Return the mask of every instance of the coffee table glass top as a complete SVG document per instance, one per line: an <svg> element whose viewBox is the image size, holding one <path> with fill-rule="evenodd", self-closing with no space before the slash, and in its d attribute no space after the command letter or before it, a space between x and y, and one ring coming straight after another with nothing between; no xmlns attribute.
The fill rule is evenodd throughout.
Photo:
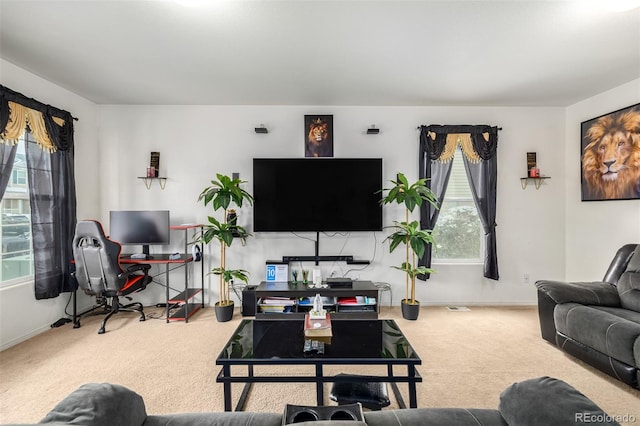
<svg viewBox="0 0 640 426"><path fill-rule="evenodd" d="M376 360L383 359L387 361L400 360L420 363L420 359L394 320L331 320L333 335L330 339L330 344L325 344L324 354L305 354L303 350L305 339L303 331L303 320L242 320L218 358L218 362L223 363L227 360L269 360L282 359L283 361L295 359L315 358Z"/></svg>

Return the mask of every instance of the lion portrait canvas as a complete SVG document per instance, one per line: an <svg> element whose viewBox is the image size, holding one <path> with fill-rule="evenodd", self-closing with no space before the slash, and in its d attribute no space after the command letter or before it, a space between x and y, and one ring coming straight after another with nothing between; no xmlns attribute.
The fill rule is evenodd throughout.
<svg viewBox="0 0 640 426"><path fill-rule="evenodd" d="M333 157L333 115L305 115L305 157Z"/></svg>
<svg viewBox="0 0 640 426"><path fill-rule="evenodd" d="M582 201L640 199L640 103L587 121L581 123L581 173Z"/></svg>

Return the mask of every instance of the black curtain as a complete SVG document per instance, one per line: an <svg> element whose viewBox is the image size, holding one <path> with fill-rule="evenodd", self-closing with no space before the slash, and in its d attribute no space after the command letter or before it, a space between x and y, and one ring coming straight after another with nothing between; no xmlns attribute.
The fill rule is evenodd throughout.
<svg viewBox="0 0 640 426"><path fill-rule="evenodd" d="M77 285L70 275L72 267L72 243L76 222L76 193L75 189L73 119L70 113L39 102L0 85L0 126L0 133L4 132L7 121L3 119L8 115L8 100L41 112L50 138L56 148L56 152L51 153L40 148L32 137L27 133L26 154L30 196L35 276L35 299L56 298L60 293L74 291ZM65 124L61 127L53 121L54 116L63 119Z"/></svg>
<svg viewBox="0 0 640 426"><path fill-rule="evenodd" d="M420 127L420 154L419 158L420 178L427 178L441 205L449 179L451 168L451 162L444 164L438 161L445 147L447 134L470 133L473 146L481 161L477 163L472 163L463 155L466 170L475 203L485 234L485 244L484 277L499 280L497 255L496 232L497 168L497 138L498 128L484 125L476 126L463 125L451 126L432 125ZM421 228L434 230L438 216L438 210L433 208L429 203L424 203L421 207ZM431 267L432 251L427 250L420 261L419 265ZM429 132L435 133L435 139L429 138ZM483 133L489 134L489 141L485 140ZM428 276L421 276L420 279L428 279Z"/></svg>
<svg viewBox="0 0 640 426"><path fill-rule="evenodd" d="M444 149L446 141L446 134L436 134L435 141L428 137L427 132L421 131L420 138L419 178L427 178L426 184L436 196L439 207L443 203L451 172L452 161L446 163L437 161ZM437 222L440 210L436 208L430 203L422 203L420 210L420 221L422 229L426 229L433 230ZM431 268L432 254L433 247L430 243L427 247L423 256L419 261L419 266L423 266ZM418 279L427 280L430 276L430 274L418 275Z"/></svg>
<svg viewBox="0 0 640 426"><path fill-rule="evenodd" d="M17 145L11 145L0 143L0 199L2 199L7 186L10 179L17 149Z"/></svg>

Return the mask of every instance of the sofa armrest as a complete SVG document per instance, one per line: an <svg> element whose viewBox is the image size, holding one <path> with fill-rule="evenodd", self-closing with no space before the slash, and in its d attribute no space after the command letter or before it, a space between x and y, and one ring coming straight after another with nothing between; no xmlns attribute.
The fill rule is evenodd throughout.
<svg viewBox="0 0 640 426"><path fill-rule="evenodd" d="M60 402L41 420L39 424L55 424L105 426L119 425L124 426L142 426L147 416L145 407L142 397L133 391L121 385L105 383L88 383L75 390Z"/></svg>
<svg viewBox="0 0 640 426"><path fill-rule="evenodd" d="M585 305L610 306L615 307L620 306L620 299L616 287L606 282L567 282L540 280L535 283L538 290L546 295L553 300L556 304L565 303L577 303Z"/></svg>
<svg viewBox="0 0 640 426"><path fill-rule="evenodd" d="M551 425L576 425L588 423L595 425L619 426L619 423L583 394L564 381L545 376L516 383L510 386L500 394L499 410L503 417L509 425L528 426Z"/></svg>

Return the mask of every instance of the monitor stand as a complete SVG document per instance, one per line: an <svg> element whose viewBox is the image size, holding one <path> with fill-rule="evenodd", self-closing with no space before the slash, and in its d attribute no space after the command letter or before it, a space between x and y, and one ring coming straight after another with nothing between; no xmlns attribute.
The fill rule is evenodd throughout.
<svg viewBox="0 0 640 426"><path fill-rule="evenodd" d="M136 253L131 255L131 259L153 259L153 256L150 255L149 246L150 245L145 244L143 245L142 246L142 253Z"/></svg>

